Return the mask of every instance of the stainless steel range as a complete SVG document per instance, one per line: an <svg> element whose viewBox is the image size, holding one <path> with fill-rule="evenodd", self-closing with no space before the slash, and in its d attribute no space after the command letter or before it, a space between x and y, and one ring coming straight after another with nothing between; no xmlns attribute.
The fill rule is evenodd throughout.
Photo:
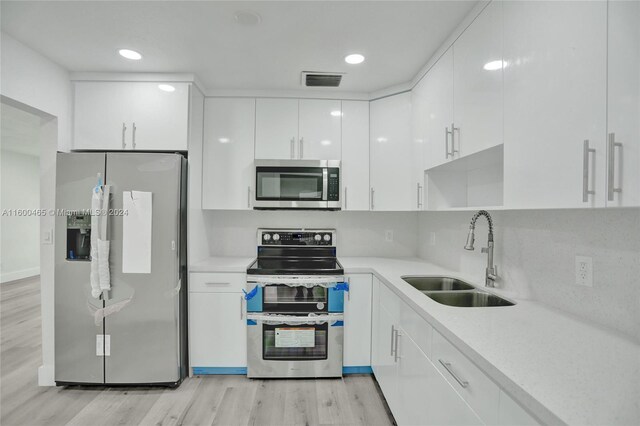
<svg viewBox="0 0 640 426"><path fill-rule="evenodd" d="M253 289L244 296L247 300L248 348L248 378L307 377L342 377L344 292L349 290L344 278L344 271L336 257L336 232L332 229L258 229L258 258L247 270L248 288Z"/></svg>

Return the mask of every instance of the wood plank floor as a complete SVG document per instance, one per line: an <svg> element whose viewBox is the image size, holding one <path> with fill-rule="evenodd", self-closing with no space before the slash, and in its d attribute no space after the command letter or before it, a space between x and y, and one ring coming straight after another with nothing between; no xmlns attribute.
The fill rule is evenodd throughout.
<svg viewBox="0 0 640 426"><path fill-rule="evenodd" d="M79 426L116 425L376 425L391 425L393 420L373 378L367 375L351 375L341 379L303 380L250 380L242 376L198 376L189 378L177 389L127 388L37 387L37 368L41 363L40 284L38 278L0 284L0 424L4 426L17 425L75 425Z"/></svg>

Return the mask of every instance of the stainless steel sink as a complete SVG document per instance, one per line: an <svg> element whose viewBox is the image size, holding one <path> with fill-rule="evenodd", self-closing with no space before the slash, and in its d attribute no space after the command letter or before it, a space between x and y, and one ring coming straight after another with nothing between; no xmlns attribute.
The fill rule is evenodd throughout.
<svg viewBox="0 0 640 426"><path fill-rule="evenodd" d="M514 303L495 295L489 293L478 291L464 291L462 292L434 292L426 293L427 296L439 303L450 306L461 307L488 307L513 306Z"/></svg>
<svg viewBox="0 0 640 426"><path fill-rule="evenodd" d="M423 292L430 291L450 291L473 290L473 286L467 283L454 278L444 277L409 276L404 276L402 279L418 290Z"/></svg>

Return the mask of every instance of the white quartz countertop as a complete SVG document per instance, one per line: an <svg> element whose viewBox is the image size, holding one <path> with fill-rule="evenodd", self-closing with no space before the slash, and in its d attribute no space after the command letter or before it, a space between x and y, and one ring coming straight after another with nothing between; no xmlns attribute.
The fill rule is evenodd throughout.
<svg viewBox="0 0 640 426"><path fill-rule="evenodd" d="M461 279L483 288L483 277L471 277L416 259L396 259L353 257L339 257L347 273L373 273L456 346L514 398L543 422L549 424L616 424L635 425L640 423L640 344L609 330L537 303L515 297L498 289L489 290L515 302L516 306L488 308L460 308L439 304L412 287L400 278L405 275L443 275Z"/></svg>
<svg viewBox="0 0 640 426"><path fill-rule="evenodd" d="M207 272L230 273L245 273L248 267L255 259L255 257L209 257L193 264L189 268L189 272Z"/></svg>
<svg viewBox="0 0 640 426"><path fill-rule="evenodd" d="M640 344L613 331L562 312L496 289L490 291L516 302L516 306L485 308L460 308L439 304L412 287L400 278L406 275L429 275L459 278L484 289L482 276L469 276L417 259L401 259L362 257L339 257L346 274L371 273L376 276L461 351L516 400L544 423L640 425ZM236 257L213 257L190 266L190 272L244 272L254 258Z"/></svg>

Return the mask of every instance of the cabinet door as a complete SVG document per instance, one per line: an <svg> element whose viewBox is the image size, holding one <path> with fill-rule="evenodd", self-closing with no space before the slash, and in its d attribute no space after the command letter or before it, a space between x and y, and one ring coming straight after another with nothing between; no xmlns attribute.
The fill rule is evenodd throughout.
<svg viewBox="0 0 640 426"><path fill-rule="evenodd" d="M448 154L451 150L452 139L449 133L453 122L453 52L450 48L442 55L438 61L423 78L420 97L424 99L424 111L420 120L425 122L423 130L425 142L424 155L424 164L427 169L442 164L452 158Z"/></svg>
<svg viewBox="0 0 640 426"><path fill-rule="evenodd" d="M412 133L411 137L412 163L412 172L416 186L415 210L424 210L424 172L426 168L425 156L424 152L427 138L427 94L426 90L427 86L427 82L424 77L411 91L411 127Z"/></svg>
<svg viewBox="0 0 640 426"><path fill-rule="evenodd" d="M203 158L203 183L202 190L203 208L208 209L243 210L252 208L252 198L254 182L254 140L255 118L255 100L247 98L208 98L205 102L205 112Z"/></svg>
<svg viewBox="0 0 640 426"><path fill-rule="evenodd" d="M302 159L311 159L340 160L341 154L341 123L342 119L341 102L338 100L325 100L301 99L299 102L299 128L298 157Z"/></svg>
<svg viewBox="0 0 640 426"><path fill-rule="evenodd" d="M369 101L342 101L342 160L341 164L342 182L342 209L352 211L368 211L370 206L369 199L369 107Z"/></svg>
<svg viewBox="0 0 640 426"><path fill-rule="evenodd" d="M510 426L514 425L523 426L536 425L540 424L502 390L500 393L500 398L498 418L498 425Z"/></svg>
<svg viewBox="0 0 640 426"><path fill-rule="evenodd" d="M370 134L371 200L372 210L383 211L408 211L415 210L416 188L412 173L411 146L411 93L403 93L371 102L370 107Z"/></svg>
<svg viewBox="0 0 640 426"><path fill-rule="evenodd" d="M606 144L620 143L607 152L607 206L640 206L640 29L640 3L636 1L608 1L609 30L608 35L608 97L607 124L609 137ZM620 189L619 193L614 189Z"/></svg>
<svg viewBox="0 0 640 426"><path fill-rule="evenodd" d="M244 310L243 295L239 293L197 293L191 292L189 296L189 325L190 367L246 367L246 321Z"/></svg>
<svg viewBox="0 0 640 426"><path fill-rule="evenodd" d="M344 314L344 349L343 364L346 366L371 366L371 319L372 297L372 275L368 274L361 275L352 275L348 276L350 291L345 295Z"/></svg>
<svg viewBox="0 0 640 426"><path fill-rule="evenodd" d="M394 416L397 416L400 412L398 393L398 365L395 358L393 350L395 346L395 330L397 330L397 322L385 308L379 305L377 312L377 329L375 330L377 347L376 350L377 359L375 360L374 373L387 402Z"/></svg>
<svg viewBox="0 0 640 426"><path fill-rule="evenodd" d="M287 159L298 158L298 99L271 99L265 98L256 100L256 125L255 136L256 140L255 155L255 159Z"/></svg>
<svg viewBox="0 0 640 426"><path fill-rule="evenodd" d="M105 82L75 82L74 87L74 132L73 149L116 150L131 149L131 137L132 127L130 119L130 95L133 89L133 83Z"/></svg>
<svg viewBox="0 0 640 426"><path fill-rule="evenodd" d="M461 157L501 144L503 135L502 126L503 122L502 85L503 81L502 59L502 1L496 1L490 3L456 41L453 48L454 56L454 85L454 98L455 148Z"/></svg>
<svg viewBox="0 0 640 426"><path fill-rule="evenodd" d="M605 197L605 167L604 136L606 132L606 50L607 2L522 2L504 2L504 135L504 206L510 208L559 208L603 206ZM587 202L583 202L584 155L587 155L588 189L595 191L595 195L588 195ZM588 140L595 153L584 152L584 140Z"/></svg>
<svg viewBox="0 0 640 426"><path fill-rule="evenodd" d="M131 143L132 147L137 150L147 150L186 151L188 147L188 129L189 95L190 85L186 83L169 83L176 90L170 91L160 90L158 83L130 83L134 86L130 98L132 111L129 120L132 124Z"/></svg>
<svg viewBox="0 0 640 426"><path fill-rule="evenodd" d="M394 415L399 425L480 425L484 424L481 420L449 384L411 338L400 328L399 349L400 353L398 388L398 399L400 403L398 415Z"/></svg>

